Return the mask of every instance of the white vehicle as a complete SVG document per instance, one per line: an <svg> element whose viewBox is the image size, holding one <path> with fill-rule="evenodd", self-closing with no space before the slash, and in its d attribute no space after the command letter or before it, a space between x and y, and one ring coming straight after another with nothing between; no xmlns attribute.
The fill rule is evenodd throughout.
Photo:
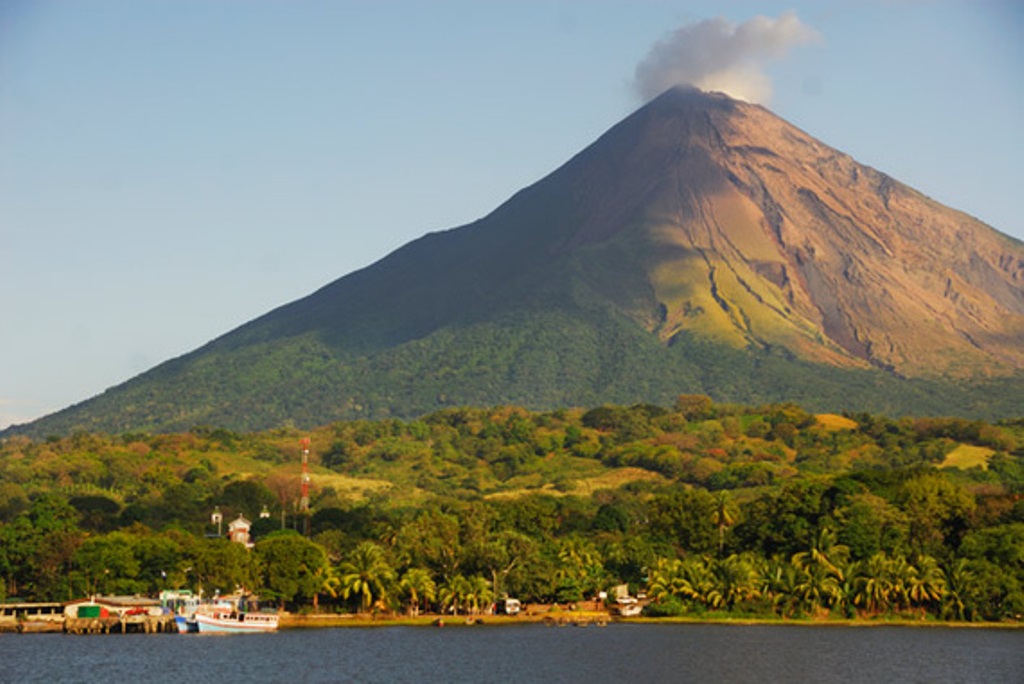
<svg viewBox="0 0 1024 684"><path fill-rule="evenodd" d="M512 598L505 598L497 602L495 606L495 613L498 614L517 615L521 610L521 603L518 599Z"/></svg>

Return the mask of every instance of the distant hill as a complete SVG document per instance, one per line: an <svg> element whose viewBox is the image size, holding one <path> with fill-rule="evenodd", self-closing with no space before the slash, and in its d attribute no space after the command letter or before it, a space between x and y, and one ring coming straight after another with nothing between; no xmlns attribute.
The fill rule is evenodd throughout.
<svg viewBox="0 0 1024 684"><path fill-rule="evenodd" d="M450 405L520 404L531 408L640 402L668 404L679 393L705 393L720 401L751 403L791 400L815 410L996 417L1020 413L1024 400L1024 244L937 202L825 145L758 106L690 89L673 89L636 111L559 169L472 224L422 237L378 261L100 395L8 433L48 434L74 431L174 431L204 424L255 430L290 423L306 427L346 418L410 417Z"/></svg>

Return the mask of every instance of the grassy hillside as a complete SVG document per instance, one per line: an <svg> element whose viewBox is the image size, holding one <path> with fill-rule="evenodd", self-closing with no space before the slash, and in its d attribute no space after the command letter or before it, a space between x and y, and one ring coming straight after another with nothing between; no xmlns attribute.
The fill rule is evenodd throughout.
<svg viewBox="0 0 1024 684"><path fill-rule="evenodd" d="M1018 485L1024 447L1024 423L1020 420L993 423L959 418L924 418L893 420L870 413L811 414L791 403L756 406L714 403L703 395L681 395L673 409L643 404L538 412L510 406L485 409L462 407L445 408L408 422L394 419L338 421L307 432L292 428L246 433L204 427L176 434L124 433L117 437L93 432L35 441L18 435L0 442L0 480L6 484L0 510L45 493L101 494L127 506L166 497L178 487L194 488L195 508L214 505L228 483L245 481L288 484L280 495L287 500L296 497L300 456L299 436L311 436L311 469L315 504L360 503L382 495L389 508L402 508L439 495L461 498L513 498L530 493L589 496L598 491L683 484L717 490L756 491L810 476L879 472L907 466L928 466L969 473L977 480ZM180 524L193 525L189 508L163 511Z"/></svg>

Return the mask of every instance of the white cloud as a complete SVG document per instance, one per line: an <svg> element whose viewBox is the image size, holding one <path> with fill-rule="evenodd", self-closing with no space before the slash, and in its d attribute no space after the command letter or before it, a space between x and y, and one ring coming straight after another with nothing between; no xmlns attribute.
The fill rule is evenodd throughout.
<svg viewBox="0 0 1024 684"><path fill-rule="evenodd" d="M707 91L719 91L740 99L764 103L771 97L771 81L763 70L765 63L783 58L794 46L820 41L819 34L800 20L790 11L777 18L758 16L738 25L720 17L681 27L653 45L649 53L636 67L634 86L645 101L676 85L691 85Z"/></svg>

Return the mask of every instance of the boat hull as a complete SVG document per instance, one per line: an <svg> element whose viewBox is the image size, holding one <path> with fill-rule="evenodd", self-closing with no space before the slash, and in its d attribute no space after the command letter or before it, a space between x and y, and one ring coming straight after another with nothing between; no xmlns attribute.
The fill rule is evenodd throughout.
<svg viewBox="0 0 1024 684"><path fill-rule="evenodd" d="M193 633L198 632L198 626L194 619L190 617L180 615L175 617L175 622L179 633Z"/></svg>
<svg viewBox="0 0 1024 684"><path fill-rule="evenodd" d="M255 633L276 631L278 627L278 615L256 613L252 614L247 613L227 615L205 615L196 613L194 620L199 633Z"/></svg>

